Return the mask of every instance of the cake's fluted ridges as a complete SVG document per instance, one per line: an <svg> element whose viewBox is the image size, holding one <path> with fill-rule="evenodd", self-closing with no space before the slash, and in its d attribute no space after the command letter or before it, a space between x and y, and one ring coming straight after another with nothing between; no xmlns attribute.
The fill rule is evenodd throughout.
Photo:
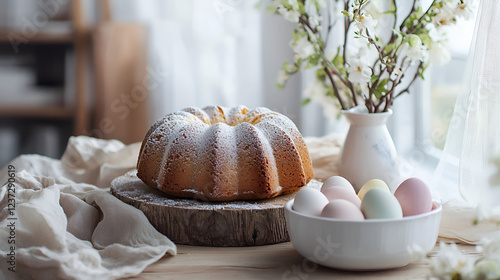
<svg viewBox="0 0 500 280"><path fill-rule="evenodd" d="M147 184L175 196L217 201L262 199L296 191L312 179L313 174L311 161L303 138L293 122L285 116L262 107L250 110L243 106L228 108L212 106L202 109L191 107L167 115L153 124L147 133L142 145L138 162L138 176Z"/></svg>

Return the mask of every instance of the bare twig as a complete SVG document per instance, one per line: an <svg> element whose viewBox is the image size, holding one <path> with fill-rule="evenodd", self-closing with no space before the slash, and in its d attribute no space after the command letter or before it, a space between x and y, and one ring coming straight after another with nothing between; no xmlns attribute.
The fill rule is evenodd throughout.
<svg viewBox="0 0 500 280"><path fill-rule="evenodd" d="M423 64L424 63L420 62L414 75L411 81L406 88L397 94L394 98L395 99L405 93L409 93L409 89L418 77L419 76L419 72L421 68L422 66L423 68Z"/></svg>
<svg viewBox="0 0 500 280"><path fill-rule="evenodd" d="M329 67L324 67L324 71L327 75L329 79L331 84L332 84L333 92L335 96L338 100L340 104L342 109L344 110L348 109L346 106L339 93L338 88L335 82L331 73L328 68Z"/></svg>
<svg viewBox="0 0 500 280"><path fill-rule="evenodd" d="M417 24L414 24L410 29L406 31L406 34L410 34L418 27L425 16L427 15L434 5L436 1L437 0L433 0L433 1L428 8L421 17L417 20Z"/></svg>
<svg viewBox="0 0 500 280"><path fill-rule="evenodd" d="M402 22L399 28L399 30L402 30L404 26L404 23L409 19L412 14L416 9L415 10L416 4L416 0L413 0L412 8L411 10L406 17ZM432 7L432 4L431 5Z"/></svg>

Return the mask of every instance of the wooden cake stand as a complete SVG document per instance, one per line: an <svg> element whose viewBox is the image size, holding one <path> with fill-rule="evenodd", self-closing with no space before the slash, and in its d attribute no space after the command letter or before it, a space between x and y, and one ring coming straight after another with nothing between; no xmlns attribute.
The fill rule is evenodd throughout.
<svg viewBox="0 0 500 280"><path fill-rule="evenodd" d="M111 193L121 200L141 210L156 229L177 244L208 246L251 246L271 244L290 241L287 231L284 210L284 204L296 195L290 194L264 200L254 201L210 202L188 199L173 198L160 191L145 184L136 176L136 169L113 180L111 184ZM307 185L319 189L321 185L320 181L313 180Z"/></svg>

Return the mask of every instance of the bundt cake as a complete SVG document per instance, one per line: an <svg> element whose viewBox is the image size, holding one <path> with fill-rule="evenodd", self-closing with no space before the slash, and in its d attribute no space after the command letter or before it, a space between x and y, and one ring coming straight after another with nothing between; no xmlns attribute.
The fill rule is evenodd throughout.
<svg viewBox="0 0 500 280"><path fill-rule="evenodd" d="M154 123L147 133L143 141L137 165L137 175L146 184L176 197L191 198L212 201L251 200L269 198L288 193L296 192L313 178L312 164L306 145L300 133L292 121L285 116L262 107L250 110L243 106L228 108L213 106L202 109L192 107L168 114Z"/></svg>

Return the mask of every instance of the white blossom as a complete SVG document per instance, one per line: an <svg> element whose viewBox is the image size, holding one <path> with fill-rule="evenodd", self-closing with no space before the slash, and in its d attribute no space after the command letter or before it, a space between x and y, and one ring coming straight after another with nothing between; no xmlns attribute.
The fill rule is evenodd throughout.
<svg viewBox="0 0 500 280"><path fill-rule="evenodd" d="M424 260L426 257L427 253L420 245L416 244L413 244L408 247L409 254L410 252L411 262L415 262Z"/></svg>
<svg viewBox="0 0 500 280"><path fill-rule="evenodd" d="M421 39L416 35L412 34L413 35L409 35L405 43L404 42L402 46L398 52L402 53L408 57L413 62L420 60L424 61L427 55L425 46L422 43Z"/></svg>
<svg viewBox="0 0 500 280"><path fill-rule="evenodd" d="M320 23L320 22L322 19L322 17L314 14L313 14L309 16L309 22L311 26L311 27L316 28L317 28Z"/></svg>
<svg viewBox="0 0 500 280"><path fill-rule="evenodd" d="M288 0L288 4L290 4L294 10L298 10L299 8L298 0Z"/></svg>
<svg viewBox="0 0 500 280"><path fill-rule="evenodd" d="M310 56L315 53L315 51L314 47L311 42L310 43L306 37L302 37L298 40L292 40L290 44L294 52L296 58L304 59Z"/></svg>
<svg viewBox="0 0 500 280"><path fill-rule="evenodd" d="M276 82L277 85L281 87L284 86L284 85L288 79L290 75L285 71L281 69L278 72L278 76Z"/></svg>
<svg viewBox="0 0 500 280"><path fill-rule="evenodd" d="M451 56L449 51L447 47L445 46L440 42L435 42L437 43L433 43L429 49L429 58L431 63L435 65L443 65L447 63L451 60Z"/></svg>
<svg viewBox="0 0 500 280"><path fill-rule="evenodd" d="M476 279L500 279L500 264L498 261L484 260L479 262L478 262L475 267L473 272L474 276L473 278Z"/></svg>
<svg viewBox="0 0 500 280"><path fill-rule="evenodd" d="M296 65L294 64L288 64L286 67L285 71L289 73L294 72L298 70Z"/></svg>
<svg viewBox="0 0 500 280"><path fill-rule="evenodd" d="M498 231L494 234L481 240L481 245L476 247L476 252L481 253L482 256L478 259L472 256L467 256L460 252L455 244L446 244L442 242L440 244L440 249L437 255L429 261L431 268L431 272L434 277L440 279L475 279L500 279L500 231Z"/></svg>
<svg viewBox="0 0 500 280"><path fill-rule="evenodd" d="M348 69L347 70L349 74L349 80L354 83L363 84L365 84L369 82L371 78L372 72L371 68L366 65L362 64L362 60L353 60L350 64Z"/></svg>
<svg viewBox="0 0 500 280"><path fill-rule="evenodd" d="M299 21L300 13L294 10L289 10L285 8L285 7L281 5L282 6L278 6L277 11L279 13L287 20L291 22L298 23Z"/></svg>
<svg viewBox="0 0 500 280"><path fill-rule="evenodd" d="M362 61L366 65L372 65L374 61L378 58L379 54L375 47L365 40L361 39L359 40L352 40L347 49L347 53L346 62L349 64L356 61Z"/></svg>
<svg viewBox="0 0 500 280"><path fill-rule="evenodd" d="M403 73L401 68L397 67L398 68L395 68L391 74L390 78L393 80L395 80Z"/></svg>
<svg viewBox="0 0 500 280"><path fill-rule="evenodd" d="M428 34L430 37L432 41L437 42L444 41L446 38L447 34L447 30L444 28L438 28L431 24L430 24L426 27L429 29L429 33Z"/></svg>
<svg viewBox="0 0 500 280"><path fill-rule="evenodd" d="M449 5L445 4L441 9L439 9L438 13L433 19L434 23L438 26L441 26L448 25L453 22L455 15L454 11Z"/></svg>
<svg viewBox="0 0 500 280"><path fill-rule="evenodd" d="M320 22L321 22L322 18L318 13L314 1L308 0L306 0L304 6L305 4L305 8L306 12L308 15L309 24L310 24L312 28L317 28L321 29L321 26L319 26Z"/></svg>
<svg viewBox="0 0 500 280"><path fill-rule="evenodd" d="M431 273L436 277L440 279L448 279L455 278L452 276L460 275L463 279L467 279L473 271L474 267L474 259L466 256L460 252L455 243L450 244L446 244L442 241L440 244L440 249L436 256L430 260L431 269Z"/></svg>
<svg viewBox="0 0 500 280"><path fill-rule="evenodd" d="M495 260L500 263L500 231L497 231L497 232L489 236L482 239L481 242L480 250L483 254L483 258L487 260Z"/></svg>
<svg viewBox="0 0 500 280"><path fill-rule="evenodd" d="M476 1L472 0L463 0L463 3L459 3L456 8L455 11L456 16L464 18L466 20L467 20L471 19L474 14L474 12Z"/></svg>
<svg viewBox="0 0 500 280"><path fill-rule="evenodd" d="M355 20L355 24L360 30L362 33L365 29L366 30L372 34L374 33L374 29L378 22L378 20L374 19L373 19L371 15L367 13L361 13L358 15L356 15Z"/></svg>
<svg viewBox="0 0 500 280"><path fill-rule="evenodd" d="M365 13L368 13L374 19L379 20L380 16L384 14L384 5L387 4L380 0L371 0L365 5L364 9Z"/></svg>
<svg viewBox="0 0 500 280"><path fill-rule="evenodd" d="M481 246L478 246L478 251L482 253L482 258L478 261L474 270L474 274L476 279L500 279L500 232L497 231L496 233L488 237L481 240Z"/></svg>

